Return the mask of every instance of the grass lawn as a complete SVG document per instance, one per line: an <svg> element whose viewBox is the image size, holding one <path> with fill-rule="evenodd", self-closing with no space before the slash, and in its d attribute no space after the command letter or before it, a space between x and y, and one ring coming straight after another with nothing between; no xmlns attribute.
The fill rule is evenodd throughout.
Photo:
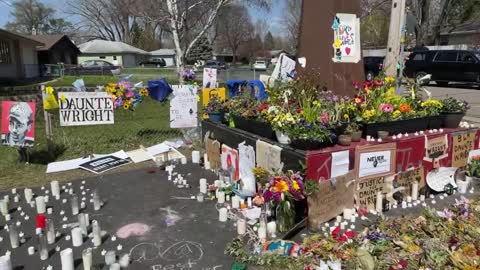
<svg viewBox="0 0 480 270"><path fill-rule="evenodd" d="M56 145L56 161L77 158L95 154L111 153L122 149L127 151L139 148L140 143L146 147L163 142L164 140L182 136L180 132L169 128L169 103L162 104L147 97L143 103L138 106L135 112L125 111L119 108L115 113L115 125L107 125L72 127L60 127L59 123L58 112L53 115L53 123L54 141ZM37 110L35 132L35 145L30 152L30 164L25 164L18 162L18 154L16 148L0 147L0 190L8 188L42 185L54 180L66 181L83 177L91 176L94 174L80 170L50 174L46 174L47 164L54 160L48 160L43 113L42 109L37 104ZM141 163L134 166L152 166L148 163ZM117 172L125 168L123 167L112 172ZM132 169L133 165L127 165L128 169Z"/></svg>
<svg viewBox="0 0 480 270"><path fill-rule="evenodd" d="M53 82L48 84L48 85L56 87L64 86L67 87L71 87L73 82L79 79L83 79L87 87L94 87L100 85L105 85L111 82L116 82L119 80L119 76L104 76L88 75L83 76L65 76ZM123 73L126 74L132 74L133 76L131 82L138 82L143 81L145 86L149 80L153 80L161 78L164 78L171 84L178 82L177 75L173 72L167 72L155 74L150 73L146 72L144 73L138 72L140 73Z"/></svg>

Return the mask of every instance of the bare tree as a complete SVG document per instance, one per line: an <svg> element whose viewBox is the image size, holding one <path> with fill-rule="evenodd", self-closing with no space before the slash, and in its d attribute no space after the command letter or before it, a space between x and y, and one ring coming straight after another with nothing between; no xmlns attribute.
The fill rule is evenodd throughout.
<svg viewBox="0 0 480 270"><path fill-rule="evenodd" d="M236 63L237 59L238 48L243 44L251 39L252 39L254 30L251 22L251 18L246 7L239 5L230 5L223 8L217 20L216 25L218 39L218 43L223 47L228 47L231 51L233 55L233 63Z"/></svg>
<svg viewBox="0 0 480 270"><path fill-rule="evenodd" d="M294 0L286 0L286 7L284 11L284 16L286 20L285 26L285 30L287 34L288 41L289 41L288 48L291 53L295 53L297 49L298 41L298 32L299 34L301 15L302 1Z"/></svg>

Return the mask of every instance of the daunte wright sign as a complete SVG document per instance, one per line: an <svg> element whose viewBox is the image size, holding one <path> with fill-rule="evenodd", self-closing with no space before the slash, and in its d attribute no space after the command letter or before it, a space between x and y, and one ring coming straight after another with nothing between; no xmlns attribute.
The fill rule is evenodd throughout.
<svg viewBox="0 0 480 270"><path fill-rule="evenodd" d="M87 125L110 124L114 124L114 109L113 102L109 94L105 92L61 92L58 94L59 98L59 108L60 126L80 126Z"/></svg>

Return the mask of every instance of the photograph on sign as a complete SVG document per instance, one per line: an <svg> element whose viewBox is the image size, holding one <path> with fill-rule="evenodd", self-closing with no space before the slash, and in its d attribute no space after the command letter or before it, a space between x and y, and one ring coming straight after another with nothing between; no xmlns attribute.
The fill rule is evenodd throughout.
<svg viewBox="0 0 480 270"><path fill-rule="evenodd" d="M226 89L224 88L218 88L214 89L204 88L202 91L202 105L204 109L206 108L209 103L210 99L213 97L217 97L220 101L224 102L226 99ZM204 120L208 118L208 114L204 113L203 116Z"/></svg>
<svg viewBox="0 0 480 270"><path fill-rule="evenodd" d="M111 96L105 92L61 92L58 94L59 98L59 108L60 126L82 126L91 125L114 124L114 105Z"/></svg>
<svg viewBox="0 0 480 270"><path fill-rule="evenodd" d="M80 168L90 171L94 173L99 174L103 173L112 169L120 167L130 163L130 161L113 156L107 156L100 158L89 161L78 166Z"/></svg>
<svg viewBox="0 0 480 270"><path fill-rule="evenodd" d="M356 151L355 165L356 177L359 179L376 176L384 176L395 172L396 152L396 143L388 143L390 144L385 144L370 146L357 146Z"/></svg>
<svg viewBox="0 0 480 270"><path fill-rule="evenodd" d="M198 126L198 118L197 109L198 105L197 96L197 87L190 85L172 85L173 93L173 97L170 101L170 128L190 128Z"/></svg>
<svg viewBox="0 0 480 270"><path fill-rule="evenodd" d="M333 22L332 27L334 34L334 42L333 46L334 52L334 57L331 59L335 62L346 63L357 63L360 61L361 57L360 30L360 19L354 14L348 14L338 13L334 18Z"/></svg>
<svg viewBox="0 0 480 270"><path fill-rule="evenodd" d="M203 88L215 88L217 83L217 69L211 68L204 68L203 73Z"/></svg>
<svg viewBox="0 0 480 270"><path fill-rule="evenodd" d="M1 117L1 140L3 145L15 147L30 147L34 145L35 125L35 119L36 107L35 103L31 102L2 101L1 106L2 110Z"/></svg>

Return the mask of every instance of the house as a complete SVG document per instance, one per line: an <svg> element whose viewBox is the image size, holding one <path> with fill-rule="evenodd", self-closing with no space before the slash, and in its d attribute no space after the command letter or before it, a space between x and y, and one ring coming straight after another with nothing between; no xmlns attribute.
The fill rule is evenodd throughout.
<svg viewBox="0 0 480 270"><path fill-rule="evenodd" d="M480 46L480 22L477 22L469 22L459 26L452 28L445 28L445 31L442 31L440 35L440 45L468 45L472 47Z"/></svg>
<svg viewBox="0 0 480 270"><path fill-rule="evenodd" d="M170 67L175 66L176 62L175 57L176 59L176 54L174 49L157 49L159 50L151 51L150 54L150 60L158 59L160 58L164 59L166 63L166 67Z"/></svg>
<svg viewBox="0 0 480 270"><path fill-rule="evenodd" d="M34 40L35 40L44 44L44 45L37 47L38 56L38 60L39 64L56 64L60 63L67 64L77 64L77 58L81 51L78 48L67 35L59 34L57 35L32 35L27 37Z"/></svg>
<svg viewBox="0 0 480 270"><path fill-rule="evenodd" d="M150 53L122 42L115 41L97 40L93 40L79 45L80 53L82 54L78 56L78 61L80 64L86 61L91 60L96 60L101 59L111 63L117 65L124 67L136 67L141 62L147 59L150 55Z"/></svg>
<svg viewBox="0 0 480 270"><path fill-rule="evenodd" d="M40 76L36 47L45 45L42 43L24 36L1 29L0 30L0 78L12 80L34 78Z"/></svg>

